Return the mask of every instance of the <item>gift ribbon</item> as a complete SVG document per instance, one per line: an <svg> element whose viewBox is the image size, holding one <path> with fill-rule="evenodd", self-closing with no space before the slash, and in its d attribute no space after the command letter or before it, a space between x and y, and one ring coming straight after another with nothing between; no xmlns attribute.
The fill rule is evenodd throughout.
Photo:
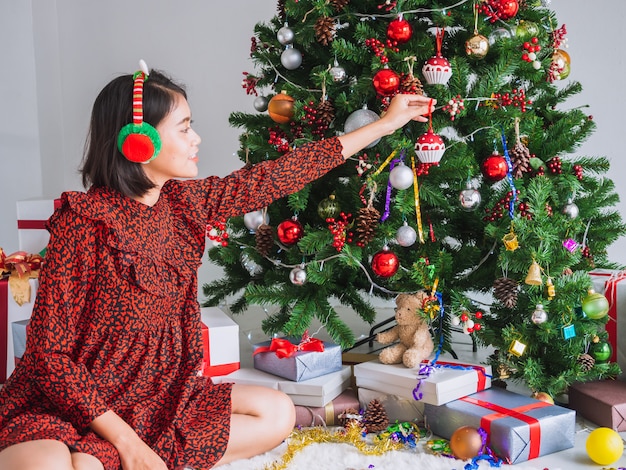
<svg viewBox="0 0 626 470"><path fill-rule="evenodd" d="M0 247L0 271L9 272L17 275L21 277L25 275L37 277L35 272L40 269L43 259L42 255L36 254L29 254L24 251L18 251L6 256L4 252Z"/></svg>
<svg viewBox="0 0 626 470"><path fill-rule="evenodd" d="M6 379L7 367L7 353L8 331L9 324L8 321L8 280L1 280L0 283L0 383L4 383Z"/></svg>
<svg viewBox="0 0 626 470"><path fill-rule="evenodd" d="M424 237L422 224L421 207L419 195L419 188L416 169L415 162L415 157L411 155L411 163L413 174L414 203L416 214L416 221L418 230L418 234L420 243L424 244Z"/></svg>
<svg viewBox="0 0 626 470"><path fill-rule="evenodd" d="M612 342L612 355L610 359L611 362L617 362L617 356L617 286L622 280L626 279L626 271L621 271L617 273L604 273L591 271L593 272L588 273L592 276L603 277L609 277L605 282L605 289L604 294L609 302L609 313L608 311L609 320L605 325L605 329L608 334L610 342Z"/></svg>
<svg viewBox="0 0 626 470"><path fill-rule="evenodd" d="M391 199L392 185L390 181L388 181L386 194L385 201L385 207L384 212L380 219L381 222L383 222L389 217L390 213L390 205ZM404 155L403 156L404 150L401 152L400 159L393 159L390 164L390 173L394 169L396 165L403 161Z"/></svg>
<svg viewBox="0 0 626 470"><path fill-rule="evenodd" d="M324 345L322 341L316 338L312 338L308 337L297 345L293 344L289 340L282 338L273 338L269 346L262 346L256 349L253 354L254 355L265 352L274 352L279 359L292 357L297 352L301 351L314 352L324 352Z"/></svg>
<svg viewBox="0 0 626 470"><path fill-rule="evenodd" d="M418 373L418 382L413 391L414 400L422 400L423 395L419 390L422 384L422 381L426 379L438 369L445 368L443 369L463 370L465 371L476 370L478 380L476 390L472 394L486 389L486 378L491 378L491 376L487 374L484 367L476 365L446 362L424 361L420 367Z"/></svg>
<svg viewBox="0 0 626 470"><path fill-rule="evenodd" d="M522 421L529 425L530 430L529 449L528 460L536 458L540 455L541 435L541 429L539 420L533 417L523 414L531 410L551 406L548 402L538 401L514 408L510 409L488 402L467 396L460 399L465 402L491 410L496 412L482 417L480 427L484 429L489 436L491 424L494 420L503 418L508 416Z"/></svg>

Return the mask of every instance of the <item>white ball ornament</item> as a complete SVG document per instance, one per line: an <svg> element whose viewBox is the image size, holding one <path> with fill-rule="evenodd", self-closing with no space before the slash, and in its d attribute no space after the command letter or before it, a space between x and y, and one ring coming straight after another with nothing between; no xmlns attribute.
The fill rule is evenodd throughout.
<svg viewBox="0 0 626 470"><path fill-rule="evenodd" d="M298 285L298 286L302 285L306 282L306 278L307 278L306 272L303 268L303 266L294 268L290 271L289 278L293 285Z"/></svg>
<svg viewBox="0 0 626 470"><path fill-rule="evenodd" d="M398 229L396 233L396 240L400 246L407 247L412 246L416 242L417 238L417 234L415 230L405 222L402 226Z"/></svg>
<svg viewBox="0 0 626 470"><path fill-rule="evenodd" d="M244 224L253 234L259 226L265 224L269 224L269 216L261 210L250 212L245 214L243 218Z"/></svg>
<svg viewBox="0 0 626 470"><path fill-rule="evenodd" d="M375 112L370 110L366 106L361 109L356 111L355 111L349 115L344 124L344 132L348 133L358 129L376 121L381 118ZM370 148L376 145L381 139L377 139L365 147Z"/></svg>
<svg viewBox="0 0 626 470"><path fill-rule="evenodd" d="M535 70L539 70L541 67L541 62L536 60L537 61L534 61L532 65Z"/></svg>
<svg viewBox="0 0 626 470"><path fill-rule="evenodd" d="M459 326L461 322L460 318L457 316L452 316L451 318L451 322L452 326Z"/></svg>
<svg viewBox="0 0 626 470"><path fill-rule="evenodd" d="M293 30L287 26L283 26L278 30L277 35L277 39L281 45L287 45L292 44L295 38L295 34Z"/></svg>
<svg viewBox="0 0 626 470"><path fill-rule="evenodd" d="M296 49L290 46L285 49L281 55L281 63L286 69L290 70L294 70L298 68L302 63L302 54Z"/></svg>
<svg viewBox="0 0 626 470"><path fill-rule="evenodd" d="M413 184L414 174L412 169L407 166L402 162L399 162L390 172L389 177L389 181L392 186L396 189L400 190L404 190L410 188Z"/></svg>

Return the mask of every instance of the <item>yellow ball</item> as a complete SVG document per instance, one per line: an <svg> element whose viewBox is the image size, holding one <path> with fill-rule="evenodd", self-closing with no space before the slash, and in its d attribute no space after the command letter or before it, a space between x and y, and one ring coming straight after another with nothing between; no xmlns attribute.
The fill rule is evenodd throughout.
<svg viewBox="0 0 626 470"><path fill-rule="evenodd" d="M586 450L591 460L600 465L609 465L616 461L622 456L624 448L624 443L620 435L612 429L604 427L600 427L591 432L586 441Z"/></svg>

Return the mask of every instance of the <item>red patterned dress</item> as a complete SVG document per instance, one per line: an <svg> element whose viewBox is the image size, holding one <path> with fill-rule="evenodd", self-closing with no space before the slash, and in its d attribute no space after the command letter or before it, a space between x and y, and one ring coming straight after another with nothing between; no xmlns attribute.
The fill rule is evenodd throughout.
<svg viewBox="0 0 626 470"><path fill-rule="evenodd" d="M297 190L343 162L340 142L335 138L302 147L280 159L241 169L226 177L184 181L172 180L163 187L159 200L152 208L104 187L62 194L62 207L49 219L50 242L40 280L40 285L29 328L25 355L0 392L0 449L26 440L53 439L64 441L71 449L97 456L107 470L122 468L116 449L89 429L90 421L112 408L161 456L170 469L185 463L199 469L211 468L224 454L229 437L231 406L230 384L215 385L198 374L202 358L199 307L197 299L197 270L204 254L206 222L238 215L264 207L272 201Z"/></svg>

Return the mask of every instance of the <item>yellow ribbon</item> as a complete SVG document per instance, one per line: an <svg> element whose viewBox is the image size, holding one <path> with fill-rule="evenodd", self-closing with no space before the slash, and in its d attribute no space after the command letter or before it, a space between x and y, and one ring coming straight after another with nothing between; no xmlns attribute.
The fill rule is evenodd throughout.
<svg viewBox="0 0 626 470"><path fill-rule="evenodd" d="M422 225L421 211L419 195L419 190L418 181L416 173L415 162L415 158L413 155L411 158L411 162L413 173L414 200L416 214L416 219L419 239L421 244L425 242L424 237Z"/></svg>
<svg viewBox="0 0 626 470"><path fill-rule="evenodd" d="M381 173L384 168L388 165L398 152L398 149L394 149L391 153L387 158L380 166L371 176L374 177Z"/></svg>

